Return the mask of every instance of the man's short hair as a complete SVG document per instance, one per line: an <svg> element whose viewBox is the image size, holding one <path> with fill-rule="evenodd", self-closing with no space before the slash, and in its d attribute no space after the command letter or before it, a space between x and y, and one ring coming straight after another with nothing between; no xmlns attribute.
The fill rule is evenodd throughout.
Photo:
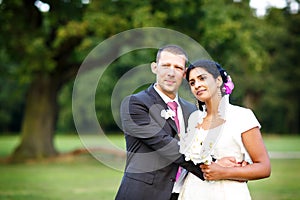
<svg viewBox="0 0 300 200"><path fill-rule="evenodd" d="M160 48L159 49L157 53L156 60L157 64L160 58L161 52L165 51L171 53L175 55L183 55L186 59L185 58L186 62L187 65L188 61L188 57L187 54L184 49L177 45L168 45L164 46Z"/></svg>

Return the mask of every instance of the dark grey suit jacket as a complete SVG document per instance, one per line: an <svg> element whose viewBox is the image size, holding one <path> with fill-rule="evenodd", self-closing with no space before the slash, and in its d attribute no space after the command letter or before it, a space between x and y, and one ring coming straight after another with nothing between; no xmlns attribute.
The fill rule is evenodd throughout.
<svg viewBox="0 0 300 200"><path fill-rule="evenodd" d="M116 196L116 200L169 200L175 180L176 173L179 165L185 168L202 179L203 175L199 167L190 162L184 161L184 156L179 153L179 148L177 136L177 129L174 121L170 118L167 120L161 116L161 111L168 108L166 104L151 85L147 90L138 93L130 96L124 99L121 106L121 117L123 129L125 136L127 152L127 160L124 175L120 187ZM181 106L186 126L189 115L196 109L195 105L188 102L183 99L179 98L179 102Z"/></svg>

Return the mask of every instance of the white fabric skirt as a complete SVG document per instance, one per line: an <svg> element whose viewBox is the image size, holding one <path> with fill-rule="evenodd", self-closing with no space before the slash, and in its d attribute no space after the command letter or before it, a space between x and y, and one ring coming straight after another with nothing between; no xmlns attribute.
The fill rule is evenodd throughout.
<svg viewBox="0 0 300 200"><path fill-rule="evenodd" d="M248 187L246 182L242 182L226 180L216 181L203 181L191 173L188 173L182 188L178 199L181 200L204 200L202 199L209 200L250 200L251 198Z"/></svg>

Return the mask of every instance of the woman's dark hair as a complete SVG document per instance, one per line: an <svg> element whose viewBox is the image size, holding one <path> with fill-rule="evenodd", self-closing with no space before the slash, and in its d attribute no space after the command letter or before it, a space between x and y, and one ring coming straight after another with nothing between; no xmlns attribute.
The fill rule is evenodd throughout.
<svg viewBox="0 0 300 200"><path fill-rule="evenodd" d="M189 79L190 71L195 68L199 67L204 69L215 78L216 78L219 76L221 76L223 83L221 87L219 88L222 88L224 83L227 83L228 79L228 75L226 71L222 67L220 64L214 61L210 60L197 60L197 61L189 65L186 72L186 79L189 83ZM201 110L203 110L202 107L203 104L204 106L204 102L198 101L200 111ZM221 93L223 97L225 94L223 90L221 89Z"/></svg>

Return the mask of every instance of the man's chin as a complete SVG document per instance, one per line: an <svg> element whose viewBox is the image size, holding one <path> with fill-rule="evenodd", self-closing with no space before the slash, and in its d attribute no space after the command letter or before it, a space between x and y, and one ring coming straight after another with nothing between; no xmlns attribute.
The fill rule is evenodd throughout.
<svg viewBox="0 0 300 200"><path fill-rule="evenodd" d="M174 94L172 95L176 95L176 94L178 90L176 86L175 85L171 85L165 84L163 86L162 84L160 88L157 88L162 92L168 96Z"/></svg>
<svg viewBox="0 0 300 200"><path fill-rule="evenodd" d="M174 97L175 99L175 97L177 93L178 92L174 90L171 90L167 91L169 97L173 99Z"/></svg>

